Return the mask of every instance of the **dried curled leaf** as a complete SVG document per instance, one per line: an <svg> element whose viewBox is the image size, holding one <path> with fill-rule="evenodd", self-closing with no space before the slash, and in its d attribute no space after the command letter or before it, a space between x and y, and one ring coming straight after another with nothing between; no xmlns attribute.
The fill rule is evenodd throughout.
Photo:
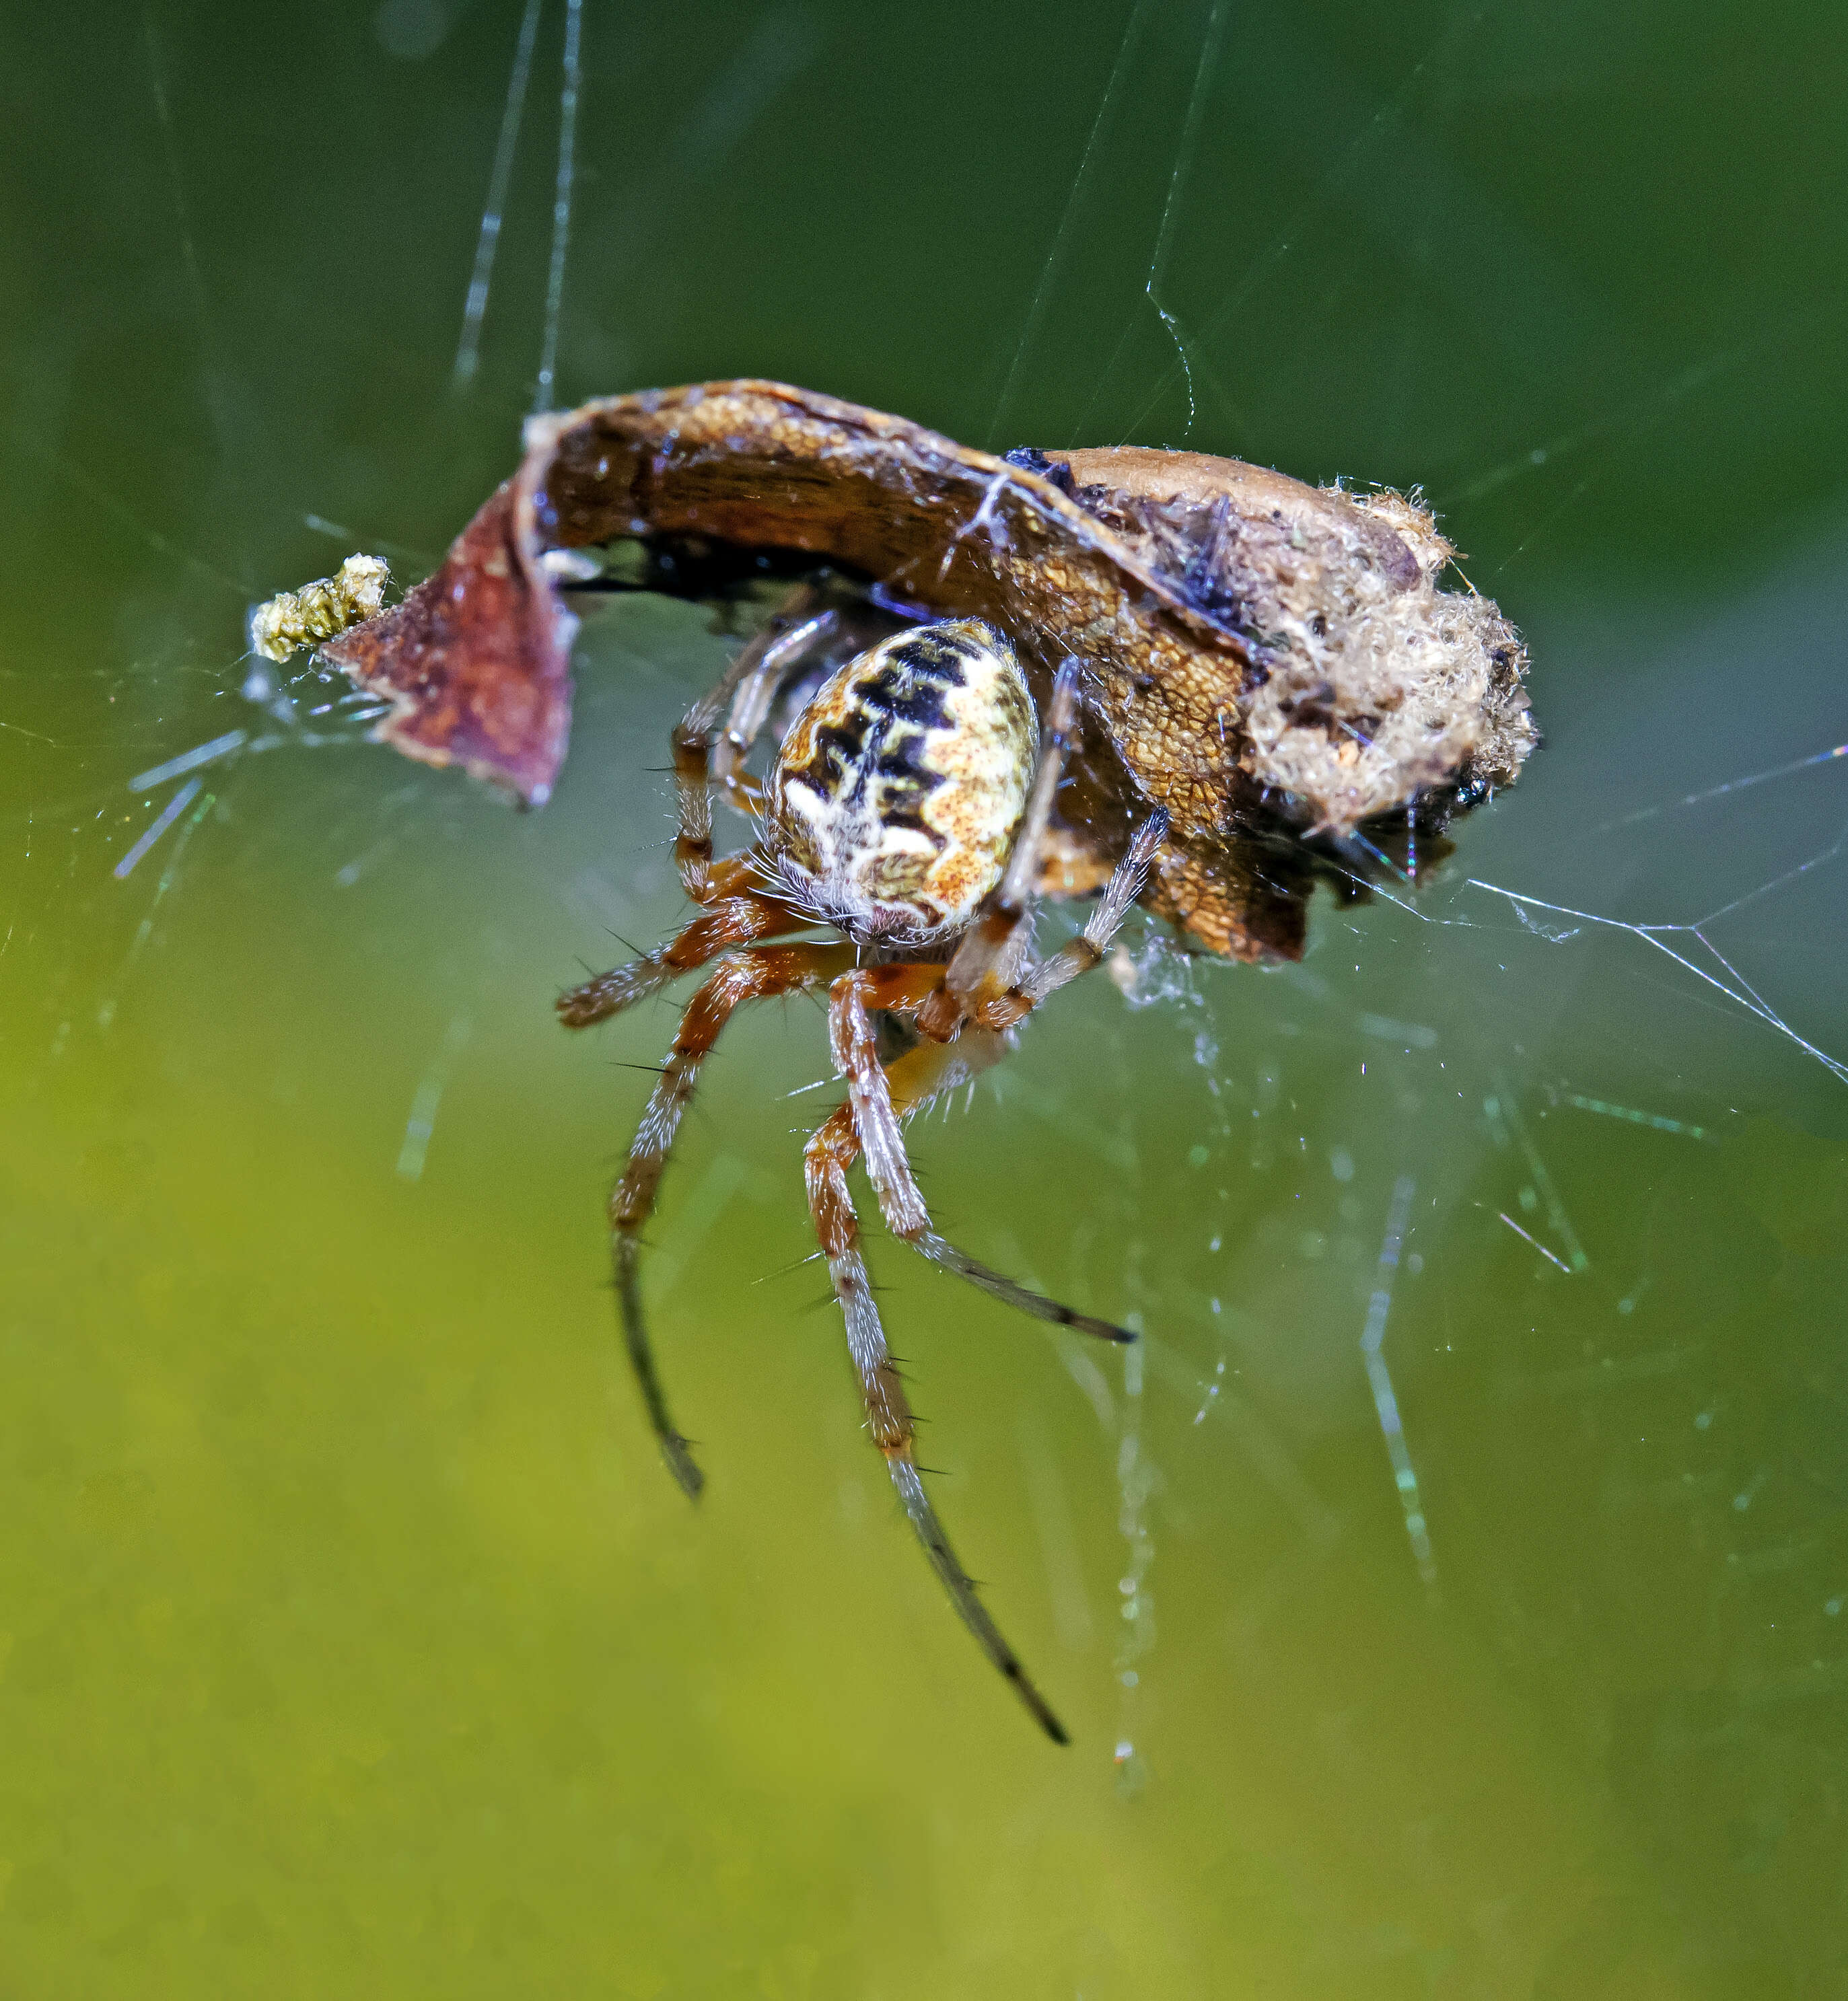
<svg viewBox="0 0 1848 2001"><path fill-rule="evenodd" d="M1115 740L1139 776L1185 759L1192 779L1209 797L1255 784L1266 808L1296 823L1343 832L1430 794L1490 788L1511 781L1537 739L1521 681L1526 657L1518 636L1489 599L1438 587L1456 553L1424 510L1396 492L1363 496L1310 487L1276 472L1192 453L1127 447L1068 452L1048 465L1068 472L1078 504L1243 637L1252 666L1237 696L1237 779L1227 779L1222 750L1199 744L1199 729L1220 697L1205 660L1182 667L1164 680L1161 703L1120 680L1108 687ZM1164 733L1150 720L1154 709L1166 710Z"/></svg>
<svg viewBox="0 0 1848 2001"><path fill-rule="evenodd" d="M1486 599L1436 587L1452 553L1422 510L1394 494L1360 498L1205 455L1126 449L994 458L900 419L784 385L747 380L614 397L529 423L524 462L459 537L441 568L394 609L333 641L324 656L393 705L378 733L414 757L462 765L537 805L549 794L569 735L569 652L576 622L554 590L546 554L632 538L806 554L859 572L892 600L931 616L981 616L1009 632L1039 694L1067 656L1085 663L1094 719L1062 810L1073 828L1108 856L1150 802L1167 808L1173 829L1144 900L1212 950L1248 957L1300 951L1306 874L1253 837L1266 826L1339 833L1416 805L1429 822L1512 778L1537 739L1520 684L1526 658L1517 637Z"/></svg>

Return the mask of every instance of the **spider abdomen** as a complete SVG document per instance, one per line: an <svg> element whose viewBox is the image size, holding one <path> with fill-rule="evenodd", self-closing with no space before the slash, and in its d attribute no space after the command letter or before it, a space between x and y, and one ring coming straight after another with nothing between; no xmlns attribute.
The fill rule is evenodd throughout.
<svg viewBox="0 0 1848 2001"><path fill-rule="evenodd" d="M963 929L1001 879L1025 811L1037 746L1035 712L1025 678L1007 639L985 622L962 619L898 633L837 670L820 688L786 736L768 785L763 844L792 901L863 942L925 947Z"/></svg>

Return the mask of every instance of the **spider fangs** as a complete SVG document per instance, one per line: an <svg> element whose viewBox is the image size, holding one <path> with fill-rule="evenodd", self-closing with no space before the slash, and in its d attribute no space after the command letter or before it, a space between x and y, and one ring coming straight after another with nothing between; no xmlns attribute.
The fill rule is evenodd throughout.
<svg viewBox="0 0 1848 2001"><path fill-rule="evenodd" d="M562 996L557 1007L572 1028L600 1021L717 958L720 962L688 1004L610 1202L614 1258L627 1348L665 1459L685 1491L696 1496L703 1478L670 1414L646 1334L637 1268L640 1238L701 1063L740 1002L826 987L833 1060L848 1096L806 1144L808 1198L873 1434L916 1533L963 1621L1050 1737L1067 1735L983 1606L939 1523L913 1454L914 1418L871 1292L846 1172L862 1154L887 1227L927 1258L1026 1313L1117 1342L1130 1335L1025 1289L936 1234L906 1157L900 1122L1001 1056L1015 1025L1058 988L1098 964L1139 893L1167 822L1159 809L1141 824L1080 934L1046 959L1032 958L1030 920L1040 857L1077 707L1076 665L1057 676L1035 765L1034 703L1010 645L994 628L971 619L921 626L888 639L833 671L788 730L767 785L747 777L742 766L794 663L835 634L837 611L795 612L750 646L674 734L678 870L699 914L662 948ZM714 859L712 788L759 819L760 839L742 854ZM882 1066L872 1018L881 1013L910 1024L916 1045ZM759 942L820 925L841 934L837 942Z"/></svg>

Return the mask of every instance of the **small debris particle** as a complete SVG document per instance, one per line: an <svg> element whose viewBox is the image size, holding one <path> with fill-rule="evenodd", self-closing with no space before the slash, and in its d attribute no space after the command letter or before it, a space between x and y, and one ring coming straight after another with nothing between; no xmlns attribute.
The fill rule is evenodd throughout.
<svg viewBox="0 0 1848 2001"><path fill-rule="evenodd" d="M314 580L294 592L284 592L258 606L251 614L249 632L252 649L272 661L284 662L296 651L329 640L378 614L384 607L384 592L388 579L388 566L378 558L356 554L347 558L333 577Z"/></svg>

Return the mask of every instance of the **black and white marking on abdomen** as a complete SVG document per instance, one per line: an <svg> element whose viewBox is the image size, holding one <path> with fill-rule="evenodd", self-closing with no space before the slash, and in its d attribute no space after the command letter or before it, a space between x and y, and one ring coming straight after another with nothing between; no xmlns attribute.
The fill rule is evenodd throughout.
<svg viewBox="0 0 1848 2001"><path fill-rule="evenodd" d="M837 670L821 687L788 732L769 784L764 844L795 900L862 941L923 945L961 929L1000 878L1024 809L1036 749L1034 710L1022 673L1005 638L980 621L958 620L897 634Z"/></svg>

